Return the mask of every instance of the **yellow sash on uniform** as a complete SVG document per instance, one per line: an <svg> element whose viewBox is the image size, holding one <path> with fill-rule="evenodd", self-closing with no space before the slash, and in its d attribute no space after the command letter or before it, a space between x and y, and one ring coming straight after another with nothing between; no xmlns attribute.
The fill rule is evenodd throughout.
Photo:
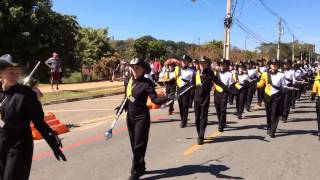
<svg viewBox="0 0 320 180"><path fill-rule="evenodd" d="M238 79L237 74L234 73L233 75L233 79L236 83L235 82L235 86L238 90L241 89L241 84L240 86L239 77Z"/></svg>
<svg viewBox="0 0 320 180"><path fill-rule="evenodd" d="M200 70L197 70L196 75L196 86L201 86L202 85L200 73Z"/></svg>
<svg viewBox="0 0 320 180"><path fill-rule="evenodd" d="M164 81L168 81L170 77L169 73L171 72L167 71L164 73Z"/></svg>
<svg viewBox="0 0 320 180"><path fill-rule="evenodd" d="M132 79L131 77L128 83L127 88L127 89L126 93L127 97L131 97L132 95Z"/></svg>
<svg viewBox="0 0 320 180"><path fill-rule="evenodd" d="M219 86L214 83L214 89L219 92L222 93L220 92L224 92L223 91L222 87ZM217 71L213 72L216 74L214 75L217 75Z"/></svg>
<svg viewBox="0 0 320 180"><path fill-rule="evenodd" d="M175 69L175 74L177 85L180 89L182 87L182 83L181 70L179 66L176 66Z"/></svg>
<svg viewBox="0 0 320 180"><path fill-rule="evenodd" d="M273 95L271 94L272 92L272 85L269 83L268 74L267 72L264 72L261 77L259 82L257 84L257 88L263 88L264 86L265 90L265 93L269 96Z"/></svg>

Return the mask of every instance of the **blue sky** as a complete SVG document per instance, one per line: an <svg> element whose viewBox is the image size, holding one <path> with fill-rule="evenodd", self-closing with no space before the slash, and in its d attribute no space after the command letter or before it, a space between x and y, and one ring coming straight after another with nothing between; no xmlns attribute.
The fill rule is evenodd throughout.
<svg viewBox="0 0 320 180"><path fill-rule="evenodd" d="M213 39L218 40L223 40L223 20L225 16L226 6L226 0L198 0L194 3L189 0L53 0L53 9L64 14L75 15L82 26L99 28L100 27L108 27L109 31L109 35L117 39L137 38L144 35L150 35L160 39L198 43L200 38L200 43L208 42ZM263 0L268 6L286 20L287 24L297 37L299 41L316 44L316 51L320 52L320 0ZM261 4L258 0L238 0L235 16L237 18L251 30L268 41L275 42L277 39L277 25L278 19L269 13ZM245 40L248 36L247 45L247 49L253 49L261 43L244 32L236 25L233 25L231 33L231 44L241 48L245 48ZM285 29L283 37L284 42L292 41L292 37L289 32Z"/></svg>

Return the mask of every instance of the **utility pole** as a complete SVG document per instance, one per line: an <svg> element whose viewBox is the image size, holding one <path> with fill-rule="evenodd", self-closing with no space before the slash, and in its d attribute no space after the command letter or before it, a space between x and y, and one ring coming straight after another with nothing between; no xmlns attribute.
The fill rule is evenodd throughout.
<svg viewBox="0 0 320 180"><path fill-rule="evenodd" d="M295 42L295 38L293 34L292 50L292 63L295 59L295 44L294 46Z"/></svg>
<svg viewBox="0 0 320 180"><path fill-rule="evenodd" d="M280 45L281 41L282 27L282 20L280 16L279 21L279 25L278 23L279 27L279 32L278 32L279 34L278 37L279 35L278 40L277 55L277 60L280 60Z"/></svg>
<svg viewBox="0 0 320 180"><path fill-rule="evenodd" d="M230 31L232 23L231 10L232 0L227 0L226 11L226 17L224 21L224 29L225 27L224 34L224 41L223 58L229 60L230 50Z"/></svg>

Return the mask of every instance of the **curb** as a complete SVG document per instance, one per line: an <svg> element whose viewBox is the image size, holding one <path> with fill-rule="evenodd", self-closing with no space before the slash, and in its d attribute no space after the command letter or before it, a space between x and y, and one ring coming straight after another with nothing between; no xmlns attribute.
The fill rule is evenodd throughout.
<svg viewBox="0 0 320 180"><path fill-rule="evenodd" d="M51 105L64 103L71 102L79 101L84 100L93 99L98 98L111 96L123 94L125 92L121 91L119 92L117 92L109 94L105 94L92 96L82 97L76 98L66 99L58 100L47 102L42 104L42 106Z"/></svg>

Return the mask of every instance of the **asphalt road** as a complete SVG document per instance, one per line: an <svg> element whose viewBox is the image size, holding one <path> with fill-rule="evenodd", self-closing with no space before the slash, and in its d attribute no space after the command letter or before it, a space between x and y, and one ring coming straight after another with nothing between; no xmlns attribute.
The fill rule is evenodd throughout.
<svg viewBox="0 0 320 180"><path fill-rule="evenodd" d="M244 114L244 119L239 120L232 114L235 110L235 106L229 106L227 118L228 126L223 134L217 131L217 119L212 103L209 114L209 123L206 134L207 139L205 144L201 146L196 145L196 130L194 124L194 114L191 108L188 127L184 129L179 129L179 118L178 113L168 117L166 110L151 110L152 123L146 159L148 174L141 178L146 180L159 179L199 180L216 179L282 180L313 180L320 179L320 142L317 136L317 129L315 109L315 103L303 100L297 103L296 108L289 117L288 123L279 122L279 128L276 139L269 138L266 134L265 125L266 121L264 108ZM107 141L103 137L104 130L111 125L114 113L113 108L121 102L121 96L112 96L104 98L54 105L44 107L45 111L54 112L60 120L69 124L71 132L62 135L65 153L69 162L57 162L53 156L47 144L43 140L35 143L34 159L30 180L125 180L129 175L132 157L124 116L116 127L113 138Z"/></svg>

